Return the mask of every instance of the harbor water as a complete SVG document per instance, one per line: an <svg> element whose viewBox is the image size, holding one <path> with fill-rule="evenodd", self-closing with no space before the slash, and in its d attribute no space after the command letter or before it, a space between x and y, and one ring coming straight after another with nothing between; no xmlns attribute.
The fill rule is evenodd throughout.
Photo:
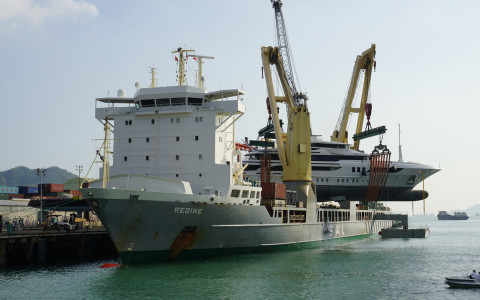
<svg viewBox="0 0 480 300"><path fill-rule="evenodd" d="M430 228L431 237L424 239L382 239L377 235L365 239L338 243L326 242L323 248L273 253L235 255L199 260L114 268L99 268L102 264L116 260L0 269L0 299L212 299L462 299L471 299L480 297L480 290L452 289L444 284L444 276L466 275L474 269L480 270L480 230L480 217L471 216L467 221L438 221L435 216L417 216L409 219L411 227L425 226Z"/></svg>

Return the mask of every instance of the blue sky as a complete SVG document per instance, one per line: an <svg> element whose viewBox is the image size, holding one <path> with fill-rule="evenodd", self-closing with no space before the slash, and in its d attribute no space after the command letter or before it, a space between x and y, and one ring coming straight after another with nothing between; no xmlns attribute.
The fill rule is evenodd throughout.
<svg viewBox="0 0 480 300"><path fill-rule="evenodd" d="M0 84L2 111L1 125L0 171L23 165L30 168L58 166L75 173L75 166L79 164L88 169L95 155L96 145L95 139L102 138L102 126L94 117L94 98L115 94L119 88L124 88L129 96L133 95L136 80L146 87L149 83L148 66L158 67L158 85L175 85L175 63L171 52L180 46L196 50L196 54L216 57L203 65L206 83L210 90L234 88L243 88L247 113L238 123L237 136L255 138L257 130L266 124L265 95L265 83L261 78L260 46L275 45L274 16L270 1L158 1L0 0ZM393 151L393 158L398 159L398 123L402 126L403 159L442 167L442 171L426 181L425 186L430 193L426 206L428 212L467 208L480 202L475 187L480 178L477 174L480 164L476 154L478 149L480 61L480 1L353 1L292 1L284 0L283 10L301 89L309 94L313 131L328 140L335 126L348 86L355 57L375 42L377 46L377 69L371 81L372 126L386 125L388 131L383 140ZM375 138L361 144L364 150L370 152L379 140ZM188 79L193 86L195 66L190 64ZM391 206L404 212L412 208L409 204ZM423 205L417 202L415 212L421 212ZM95 166L91 177L98 174Z"/></svg>

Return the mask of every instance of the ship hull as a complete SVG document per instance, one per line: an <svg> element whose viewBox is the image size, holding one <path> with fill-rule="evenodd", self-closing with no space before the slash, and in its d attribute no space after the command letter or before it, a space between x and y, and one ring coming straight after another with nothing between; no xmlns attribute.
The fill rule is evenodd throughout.
<svg viewBox="0 0 480 300"><path fill-rule="evenodd" d="M438 216L437 215L438 220L467 220L470 218L467 216L456 216L448 215L440 216L442 215Z"/></svg>
<svg viewBox="0 0 480 300"><path fill-rule="evenodd" d="M82 191L108 231L116 247L122 263L129 264L156 262L174 259L214 256L226 254L273 251L285 249L314 248L319 247L326 241L361 238L385 228L391 227L392 221L353 221L302 223L283 223L282 218L272 217L265 206L255 205L229 205L220 203L221 197L214 199L210 196L95 188Z"/></svg>

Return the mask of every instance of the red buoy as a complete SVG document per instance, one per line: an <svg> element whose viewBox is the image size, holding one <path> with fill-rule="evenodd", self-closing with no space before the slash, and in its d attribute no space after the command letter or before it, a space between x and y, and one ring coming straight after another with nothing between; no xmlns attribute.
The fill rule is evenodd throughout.
<svg viewBox="0 0 480 300"><path fill-rule="evenodd" d="M107 268L118 267L122 266L122 265L114 263L106 263L102 265L101 264L100 268Z"/></svg>

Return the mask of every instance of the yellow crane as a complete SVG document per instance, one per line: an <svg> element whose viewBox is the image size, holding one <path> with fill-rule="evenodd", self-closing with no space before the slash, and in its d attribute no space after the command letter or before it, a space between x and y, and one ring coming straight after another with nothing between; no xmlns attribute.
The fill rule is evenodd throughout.
<svg viewBox="0 0 480 300"><path fill-rule="evenodd" d="M372 44L370 48L366 50L360 55L357 56L354 66L348 92L335 129L331 137L331 141L337 142L348 143L348 134L347 127L351 113L358 113L357 124L354 139L354 144L352 148L358 150L360 142L360 139L377 134L385 133L385 127L381 127L369 130L369 134L362 134L363 125L365 113L365 109L367 102L369 93L372 71L375 64L376 45ZM353 102L360 76L363 71L364 75L361 100L359 107L353 107Z"/></svg>
<svg viewBox="0 0 480 300"><path fill-rule="evenodd" d="M283 181L286 185L288 189L297 191L297 200L306 204L307 211L306 222L314 222L316 219L316 199L311 178L311 142L310 138L311 132L310 119L310 115L305 101L295 101L291 91L285 71L281 55L278 47L261 47L263 65L272 115L272 121L274 128L275 136L277 143L278 153L283 169ZM277 103L285 103L287 108L288 125L286 134L282 132L279 115L278 114ZM270 65L275 65L282 88L284 96L276 96L275 94Z"/></svg>

